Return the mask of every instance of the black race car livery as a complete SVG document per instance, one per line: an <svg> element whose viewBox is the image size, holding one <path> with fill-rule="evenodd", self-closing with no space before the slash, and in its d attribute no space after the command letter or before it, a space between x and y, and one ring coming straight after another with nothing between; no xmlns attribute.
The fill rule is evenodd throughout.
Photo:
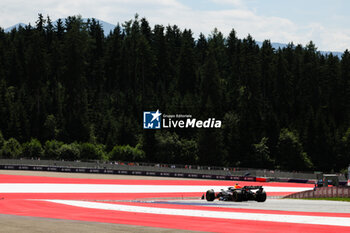
<svg viewBox="0 0 350 233"><path fill-rule="evenodd" d="M213 189L208 190L205 195L203 193L202 199L205 199L204 198L208 201L213 201L217 199L221 201L229 201L240 202L245 201L254 200L258 202L265 202L266 200L266 192L264 191L262 186L246 186L237 188L233 187L229 187L226 191L222 189L219 193L215 193Z"/></svg>

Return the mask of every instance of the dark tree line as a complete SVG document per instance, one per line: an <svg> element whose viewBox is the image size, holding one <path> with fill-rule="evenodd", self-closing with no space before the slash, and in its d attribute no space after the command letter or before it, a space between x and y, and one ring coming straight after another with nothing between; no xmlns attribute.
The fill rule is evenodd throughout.
<svg viewBox="0 0 350 233"><path fill-rule="evenodd" d="M22 149L16 156L27 156L29 148L37 148L44 157L53 158L96 159L142 160L151 162L184 163L298 170L341 170L350 163L350 53L346 50L341 58L331 55L321 55L311 41L306 47L290 43L286 48L275 50L267 39L260 48L251 36L239 40L233 29L227 38L216 29L207 37L202 34L195 40L191 29L182 30L175 25L169 26L155 25L152 29L146 19L134 19L119 25L106 37L99 22L93 19L84 22L80 17L70 17L53 24L48 16L46 20L40 13L36 25L15 29L8 33L0 28L0 127L3 137L0 141L0 156L11 157L11 150ZM222 129L202 129L142 130L142 111L158 109L167 114L183 113L192 115L199 119L214 117L223 121ZM110 157L100 155L106 152Z"/></svg>

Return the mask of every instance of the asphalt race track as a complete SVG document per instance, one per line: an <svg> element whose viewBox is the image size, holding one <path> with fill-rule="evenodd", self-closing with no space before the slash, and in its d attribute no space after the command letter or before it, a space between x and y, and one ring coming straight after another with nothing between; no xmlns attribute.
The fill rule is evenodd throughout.
<svg viewBox="0 0 350 233"><path fill-rule="evenodd" d="M279 197L295 192L312 189L313 185L307 184L275 183L239 182L240 185L263 185L268 195L267 201L263 203L253 201L237 203L216 201L210 202L200 199L201 194L212 187L217 191L235 184L231 181L170 179L154 180L140 178L136 179L122 179L114 174L113 179L62 178L56 177L0 174L0 215L13 216L24 216L66 220L115 224L127 224L121 226L139 226L136 231L149 227L164 229L164 231L171 229L175 231L182 230L216 232L231 232L235 231L258 232L350 232L350 202L344 202L280 199Z"/></svg>

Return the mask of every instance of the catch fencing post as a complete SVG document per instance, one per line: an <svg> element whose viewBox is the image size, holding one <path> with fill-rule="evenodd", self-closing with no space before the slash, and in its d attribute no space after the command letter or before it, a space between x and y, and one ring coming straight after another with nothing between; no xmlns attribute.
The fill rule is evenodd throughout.
<svg viewBox="0 0 350 233"><path fill-rule="evenodd" d="M348 175L347 180L348 178L347 186L350 186L350 165L349 163L348 170Z"/></svg>

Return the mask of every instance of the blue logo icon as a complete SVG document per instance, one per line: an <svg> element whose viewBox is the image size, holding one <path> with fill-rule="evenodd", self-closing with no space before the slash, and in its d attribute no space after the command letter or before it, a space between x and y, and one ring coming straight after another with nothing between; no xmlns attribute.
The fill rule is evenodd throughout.
<svg viewBox="0 0 350 233"><path fill-rule="evenodd" d="M147 112L143 112L143 128L146 129L160 129L161 127L161 114L158 109L156 112L152 111L154 112L149 111Z"/></svg>

